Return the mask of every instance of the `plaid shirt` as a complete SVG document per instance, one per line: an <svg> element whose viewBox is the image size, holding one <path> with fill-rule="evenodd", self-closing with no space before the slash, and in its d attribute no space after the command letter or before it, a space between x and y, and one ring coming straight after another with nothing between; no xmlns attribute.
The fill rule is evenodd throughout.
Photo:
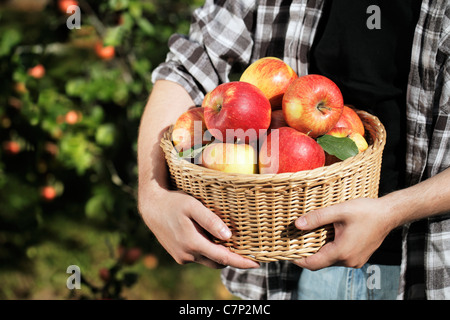
<svg viewBox="0 0 450 320"><path fill-rule="evenodd" d="M174 34L169 41L169 51L166 61L155 69L152 80L164 79L179 83L187 90L196 104L201 105L204 95L221 83L230 81L234 72L240 72L253 61L265 56L276 56L285 60L300 76L308 73L308 54L314 39L324 0L232 0L206 0L205 5L194 12L189 36ZM448 58L450 51L450 7L447 0L423 0L413 44L407 96L407 153L406 157L408 184L413 185L450 167L450 62ZM421 233L424 245L417 247L407 247L408 239L417 237L405 225L404 232L402 274L399 298L408 298L408 284L405 280L405 273L411 268L421 268L425 271L426 297L430 299L450 299L450 218L450 213L426 219L425 234ZM298 279L301 269L286 260L264 264L257 270L242 270L229 267L222 271L222 280L233 294L245 299L295 299Z"/></svg>

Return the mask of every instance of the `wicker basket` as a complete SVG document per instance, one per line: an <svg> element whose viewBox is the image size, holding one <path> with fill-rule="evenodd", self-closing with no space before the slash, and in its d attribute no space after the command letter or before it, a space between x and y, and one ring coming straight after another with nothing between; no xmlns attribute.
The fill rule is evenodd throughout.
<svg viewBox="0 0 450 320"><path fill-rule="evenodd" d="M329 226L312 231L304 232L295 228L294 221L303 214L314 209L361 197L377 198L378 192L382 154L386 139L385 127L375 116L363 111L357 111L364 123L369 149L344 161L312 170L293 173L271 174L231 174L205 168L179 158L171 141L171 127L165 132L160 144L165 154L173 186L193 196L218 215L228 226L232 232L232 237L228 241L214 240L232 251L257 261L263 262L298 259L315 253L333 236L333 228Z"/></svg>

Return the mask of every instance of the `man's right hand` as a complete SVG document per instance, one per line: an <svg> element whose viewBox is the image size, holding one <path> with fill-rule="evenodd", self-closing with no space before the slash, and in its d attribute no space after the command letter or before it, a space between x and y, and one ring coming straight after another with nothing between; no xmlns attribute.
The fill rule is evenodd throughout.
<svg viewBox="0 0 450 320"><path fill-rule="evenodd" d="M224 240L231 236L228 229L222 220L199 201L187 194L179 191L170 191L168 187L168 174L164 156L160 144L162 133L167 127L174 123L180 115L194 105L194 103L184 88L177 84L169 81L157 81L154 86L142 118L139 132L138 145L138 159L139 181L138 200L139 210L145 222L163 246L179 264L195 262L211 267L218 268L225 266L231 266L239 268L256 268L259 264L232 252L224 246L216 244L209 239L209 234Z"/></svg>
<svg viewBox="0 0 450 320"><path fill-rule="evenodd" d="M182 264L193 262L199 263L212 268L222 268L226 266L231 266L239 268L255 268L260 267L258 263L234 253L225 247L214 243L210 237L211 235L219 239L225 240L231 237L231 233L228 228L220 218L208 209L200 202L194 198L180 191L172 191L162 190L157 193L153 193L150 197L149 205L141 209L141 213L147 225L153 232L160 243L175 260L177 263Z"/></svg>

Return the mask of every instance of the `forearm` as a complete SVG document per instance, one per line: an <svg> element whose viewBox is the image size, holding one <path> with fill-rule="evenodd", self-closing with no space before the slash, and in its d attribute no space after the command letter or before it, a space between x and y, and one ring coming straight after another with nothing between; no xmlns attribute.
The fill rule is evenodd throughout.
<svg viewBox="0 0 450 320"><path fill-rule="evenodd" d="M142 117L139 131L138 142L138 175L139 179L138 190L138 201L140 210L148 201L149 196L161 189L167 189L168 185L168 179L166 166L163 153L160 147L160 143L164 130L174 123L179 116L185 111L194 106L194 103L187 92L179 85L173 82L161 80L155 83Z"/></svg>
<svg viewBox="0 0 450 320"><path fill-rule="evenodd" d="M450 167L435 176L408 188L397 191L380 198L389 208L389 212L392 219L393 227L400 226L411 222L443 213L450 212Z"/></svg>

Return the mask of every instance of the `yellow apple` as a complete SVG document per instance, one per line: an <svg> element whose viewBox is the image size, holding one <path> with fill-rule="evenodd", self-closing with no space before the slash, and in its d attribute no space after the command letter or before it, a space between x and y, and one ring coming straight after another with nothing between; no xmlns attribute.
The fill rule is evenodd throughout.
<svg viewBox="0 0 450 320"><path fill-rule="evenodd" d="M361 134L356 132L351 132L348 137L354 141L360 153L364 151L368 148L368 144L366 140Z"/></svg>
<svg viewBox="0 0 450 320"><path fill-rule="evenodd" d="M359 133L355 132L348 128L342 127L336 127L329 131L327 134L337 137L347 137L354 141L358 149L359 153L363 152L364 151L368 148L368 144L364 137Z"/></svg>
<svg viewBox="0 0 450 320"><path fill-rule="evenodd" d="M351 139L356 145L358 149L358 153L360 153L364 151L368 148L368 144L366 140L360 133L352 131L351 129L344 127L335 127L326 134L331 135L337 137L347 137ZM327 153L326 154L326 161L325 165L328 165L341 161L341 160L334 156Z"/></svg>
<svg viewBox="0 0 450 320"><path fill-rule="evenodd" d="M201 163L204 167L228 173L233 173L254 174L258 172L257 153L255 149L251 145L245 144L229 143L217 142L209 145L202 151Z"/></svg>

